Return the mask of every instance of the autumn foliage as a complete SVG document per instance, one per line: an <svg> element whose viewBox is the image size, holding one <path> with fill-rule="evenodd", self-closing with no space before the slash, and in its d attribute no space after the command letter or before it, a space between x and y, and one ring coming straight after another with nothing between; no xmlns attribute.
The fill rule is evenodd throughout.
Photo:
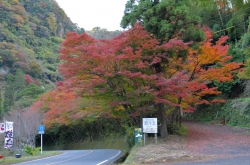
<svg viewBox="0 0 250 165"><path fill-rule="evenodd" d="M206 31L208 39L201 43L199 49L192 49L189 43L174 39L162 44L156 38L145 31L141 25L137 24L133 28L110 40L95 40L86 34L68 33L60 51L60 57L63 63L60 67L60 72L65 76L65 83L45 95L40 101L46 115L45 123L49 123L53 122L63 124L68 124L74 119L81 119L92 114L101 114L103 113L122 118L132 118L136 116L145 114L154 110L153 105L160 103L166 104L169 107L182 107L188 112L192 112L197 104L209 104L215 102L220 102L224 100L205 100L203 96L208 95L216 95L220 94L216 87L210 87L208 86L212 81L223 82L232 80L240 65L234 62L229 62L231 57L227 55L229 46L225 43L227 39L226 35L222 37L213 45L209 37L210 33ZM88 97L103 101L101 105L110 108L93 108L91 104L86 112L80 106L82 99Z"/></svg>
<svg viewBox="0 0 250 165"><path fill-rule="evenodd" d="M189 53L187 57L187 61L184 68L187 72L189 76L188 84L188 88L191 92L191 95L187 99L189 106L191 103L202 104L209 104L217 102L225 102L225 100L219 100L215 99L211 100L201 99L206 95L217 95L221 93L216 87L208 87L208 84L210 84L214 81L221 83L222 82L231 82L236 74L240 69L242 63L230 62L231 57L228 54L229 45L225 44L228 38L229 37L225 36L220 37L216 44L212 44L211 33L207 28L205 32L207 39L201 43L199 50L189 49ZM194 108L185 110L190 112L194 110Z"/></svg>

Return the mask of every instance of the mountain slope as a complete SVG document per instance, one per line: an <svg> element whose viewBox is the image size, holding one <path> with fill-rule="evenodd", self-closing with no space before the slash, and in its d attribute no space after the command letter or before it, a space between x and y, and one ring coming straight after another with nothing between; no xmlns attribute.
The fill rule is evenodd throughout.
<svg viewBox="0 0 250 165"><path fill-rule="evenodd" d="M71 21L54 0L2 0L0 3L0 52L0 67L4 68L9 67L11 72L16 70L18 68L22 69L26 73L34 77L39 77L44 72L52 74L57 72L57 66L59 62L58 57L58 51L60 47L60 44L63 38L68 31L85 31L79 28L74 24Z"/></svg>
<svg viewBox="0 0 250 165"><path fill-rule="evenodd" d="M67 32L72 31L80 33L84 32L84 29L76 26L54 0L1 0L0 3L0 76L1 90L3 100L2 100L4 107L0 112L7 112L6 107L9 110L17 104L21 105L23 107L29 106L40 94L51 89L55 86L55 82L62 79L62 77L58 72L58 66L60 62L59 58L59 52L60 46ZM26 82L25 87L17 91L12 85L16 84L21 82ZM17 72L21 70L24 75L18 78ZM12 75L15 77L13 78L6 79L8 75ZM13 100L13 103L7 103L7 100ZM41 87L45 89L44 91L40 91ZM9 84L5 83L8 79ZM39 91L35 94L35 90ZM32 87L28 85L33 84Z"/></svg>

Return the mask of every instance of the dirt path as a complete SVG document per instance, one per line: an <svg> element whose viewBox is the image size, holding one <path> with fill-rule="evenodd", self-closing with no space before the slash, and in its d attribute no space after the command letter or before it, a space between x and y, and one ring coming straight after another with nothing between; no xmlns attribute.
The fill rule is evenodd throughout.
<svg viewBox="0 0 250 165"><path fill-rule="evenodd" d="M185 165L194 164L203 164L203 165L207 164L222 165L226 164L230 165L233 164L250 165L250 137L249 130L240 128L235 128L227 126L221 125L216 125L200 123L189 121L184 122L185 126L187 126L189 130L189 134L185 142L186 149L190 155L199 155L200 159L199 161L195 160L189 160L187 161L183 160L183 162L190 162ZM183 163L176 163L176 165L180 165Z"/></svg>
<svg viewBox="0 0 250 165"><path fill-rule="evenodd" d="M250 165L250 135L249 130L245 129L235 128L227 126L221 125L217 125L207 124L190 121L186 121L182 123L188 127L189 133L187 137L173 136L169 136L167 139L159 141L158 144L153 144L147 145L143 147L139 147L134 154L134 159L132 159L130 164L136 165L140 164L169 165L200 165L198 164L207 165L233 165L237 164L244 165Z"/></svg>
<svg viewBox="0 0 250 165"><path fill-rule="evenodd" d="M185 124L188 128L189 130L189 134L186 145L187 145L187 149L192 153L196 154L213 155L230 156L250 154L250 135L246 129L235 128L227 126L219 125L205 124L194 122L188 121L190 122L185 122Z"/></svg>

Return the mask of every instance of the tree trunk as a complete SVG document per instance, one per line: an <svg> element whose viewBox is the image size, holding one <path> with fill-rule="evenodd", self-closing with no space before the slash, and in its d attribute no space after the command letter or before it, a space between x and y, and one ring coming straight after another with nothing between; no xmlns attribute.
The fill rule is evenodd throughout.
<svg viewBox="0 0 250 165"><path fill-rule="evenodd" d="M161 138L166 138L168 134L167 129L166 114L164 106L164 103L158 103L157 105L159 118L160 124L160 130Z"/></svg>
<svg viewBox="0 0 250 165"><path fill-rule="evenodd" d="M174 118L176 121L176 125L179 121L180 127L181 125L181 108L182 107L179 106L175 107L175 109L172 114L172 120L171 118L172 125L174 122ZM180 105L182 101L182 97L179 97L178 100L178 104Z"/></svg>

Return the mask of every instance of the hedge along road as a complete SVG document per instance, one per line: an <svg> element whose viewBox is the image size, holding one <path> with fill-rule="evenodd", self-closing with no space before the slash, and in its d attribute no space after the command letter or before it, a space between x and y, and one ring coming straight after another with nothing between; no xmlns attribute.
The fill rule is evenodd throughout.
<svg viewBox="0 0 250 165"><path fill-rule="evenodd" d="M197 161L177 163L171 163L171 165L250 165L250 135L248 129L239 128L235 128L224 125L214 124L216 125L210 124L200 123L189 121L185 121L185 126L187 126L189 130L188 138L185 145L189 152L195 155L202 155L206 159Z"/></svg>
<svg viewBox="0 0 250 165"><path fill-rule="evenodd" d="M75 165L107 165L112 163L118 159L122 154L123 153L119 150L105 149L102 149L98 150L71 150L63 151L63 154L62 154L55 156L36 160L15 164L16 165L64 165L70 165L68 164Z"/></svg>

